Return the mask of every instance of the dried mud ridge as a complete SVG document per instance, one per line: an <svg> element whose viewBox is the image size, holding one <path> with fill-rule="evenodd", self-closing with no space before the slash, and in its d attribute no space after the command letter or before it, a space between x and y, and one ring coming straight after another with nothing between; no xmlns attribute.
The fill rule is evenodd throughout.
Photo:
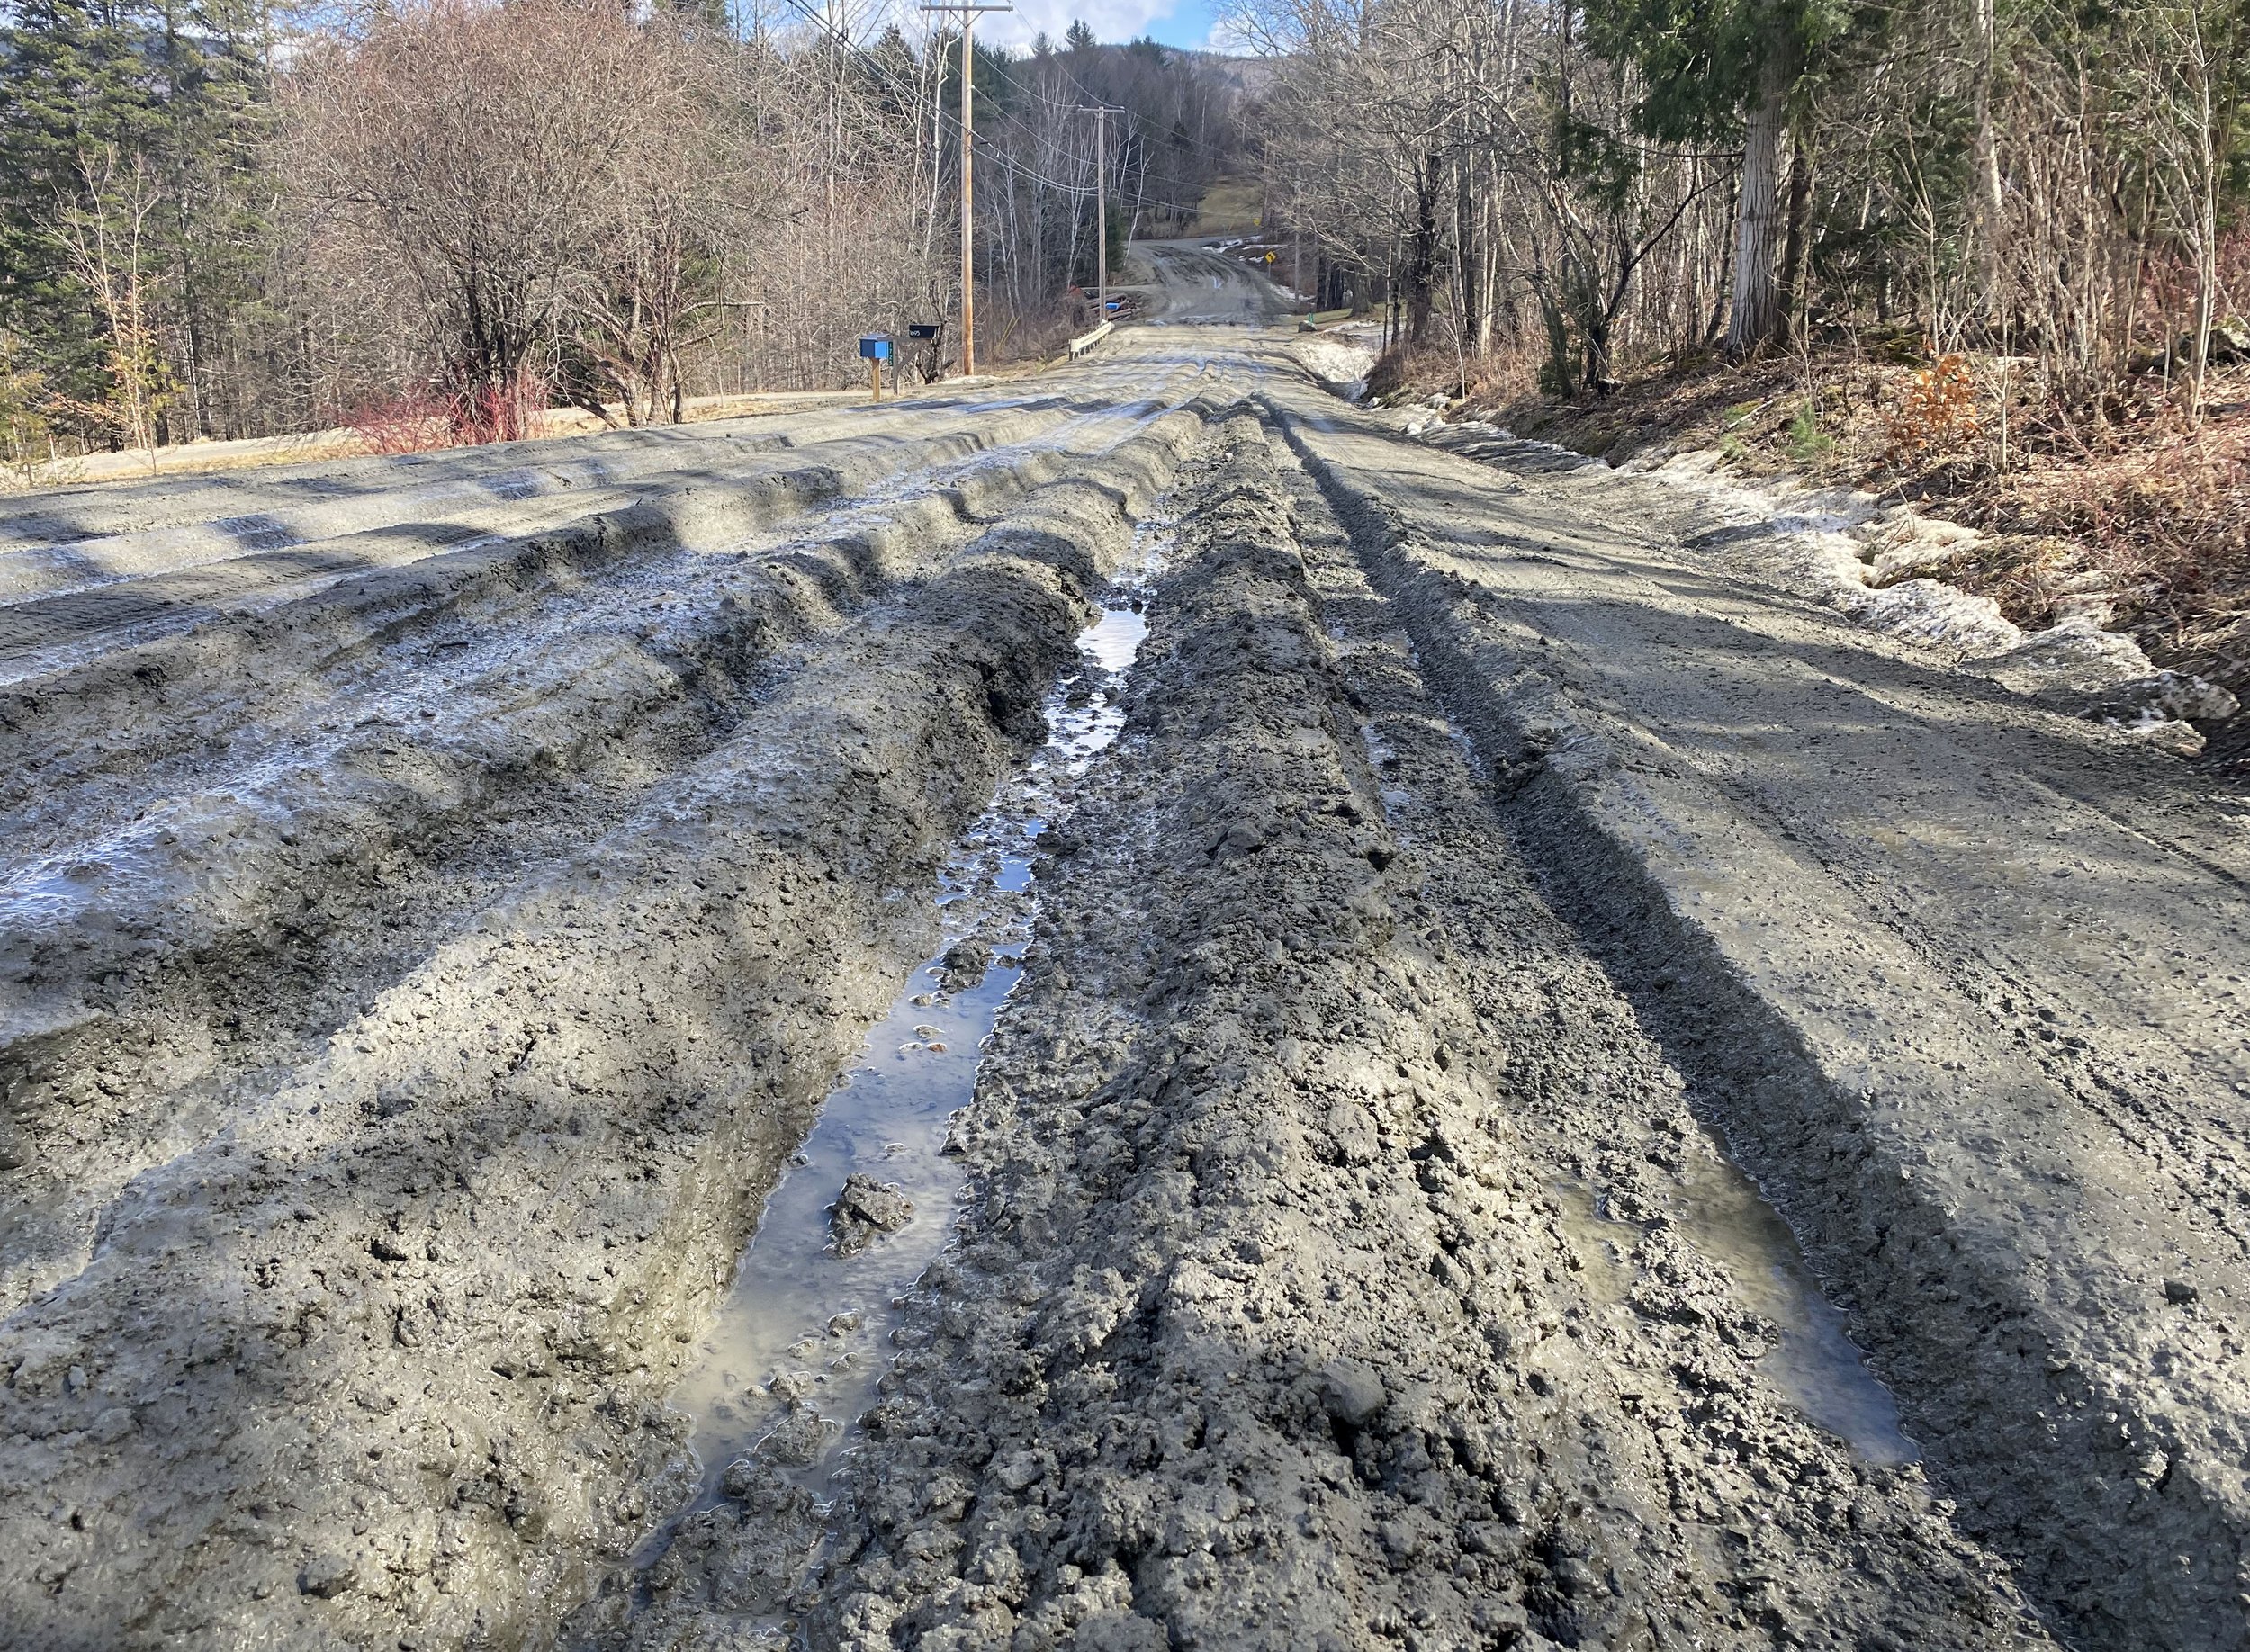
<svg viewBox="0 0 2250 1652"><path fill-rule="evenodd" d="M2225 1648L2246 1646L2245 1468L2244 834L2204 781L1801 602L1697 565L1678 528L1588 476L1507 479L1343 409L1252 336L1150 328L1041 395L782 428L754 419L670 450L564 444L396 471L55 499L0 552L9 902L0 913L7 1318L0 1332L0 1640L45 1647L1120 1648ZM871 1407L828 1417L811 1377L778 1367L742 1396L773 1428L704 1486L671 1395L784 1163L886 1006L947 1006L1021 965L948 1145L968 1185L939 1257L896 1304L847 1304L826 1330L841 1350L889 1331ZM1040 708L1143 520L1180 523L1149 593L1121 737L1061 793L1038 845L1030 947L949 937L933 895L963 834L1046 733ZM810 1246L842 1270L951 1215L857 1172L823 1189ZM302 546L221 555L220 514L272 517Z"/></svg>

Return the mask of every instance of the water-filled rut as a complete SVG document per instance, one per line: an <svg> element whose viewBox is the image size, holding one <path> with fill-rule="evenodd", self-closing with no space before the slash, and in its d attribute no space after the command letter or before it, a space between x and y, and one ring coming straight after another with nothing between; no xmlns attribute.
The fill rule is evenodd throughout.
<svg viewBox="0 0 2250 1652"><path fill-rule="evenodd" d="M1006 781L940 869L935 907L942 938L869 1034L860 1061L837 1081L770 1195L709 1331L699 1339L668 1401L692 1420L687 1442L698 1463L694 1493L565 1625L564 1641L576 1645L641 1644L722 1603L737 1628L778 1639L794 1633L794 1594L814 1562L842 1459L868 1446L859 1419L876 1403L911 1291L953 1237L968 1182L950 1140L955 1119L972 1097L982 1055L1023 970L1037 911L1032 866L1042 838L1121 728L1123 687L1146 630L1146 583L1160 564L1170 525L1146 522L1095 622L1078 636L1078 657L1047 696L1047 742ZM755 1566L743 1557L744 1510L760 1505L786 1512L778 1544L761 1531Z"/></svg>
<svg viewBox="0 0 2250 1652"><path fill-rule="evenodd" d="M986 490L991 515L885 545L847 521L831 578L785 545L764 569L722 556L714 589L682 603L649 579L626 656L668 671L673 686L563 763L539 755L611 711L629 679L562 678L519 708L520 753L469 696L389 734L352 791L204 801L243 828L162 845L196 899L126 911L142 940L110 1012L59 995L56 1028L17 1028L9 1100L43 1173L68 1190L65 1155L105 1168L50 1219L29 1301L6 1322L4 1477L20 1588L4 1591L5 1639L53 1646L281 1641L455 1645L538 1636L682 1501L687 1418L664 1405L784 1160L943 921L925 895L1000 781L1044 735L1040 709L1101 588L1135 557L1136 534L1201 424L1200 410L1144 391L1022 489ZM35 990L85 960L48 926L13 961ZM737 634L745 657L698 660L666 644L705 625ZM798 604L795 620L761 626L749 592L765 577ZM626 556L593 597L616 596L648 571ZM544 612L567 617L578 591L550 587ZM233 929L198 961L195 925ZM154 1045L133 1019L174 1017ZM449 811L465 831L413 829ZM290 896L262 914L261 886Z"/></svg>
<svg viewBox="0 0 2250 1652"><path fill-rule="evenodd" d="M700 1503L713 1501L727 1465L763 1445L793 1479L824 1495L835 1451L850 1449L858 1419L872 1402L904 1295L945 1245L968 1184L956 1159L946 1152L954 1117L971 1099L983 1051L1022 973L1037 907L1030 868L1048 823L1123 723L1118 699L1145 625L1138 585L1107 597L1101 619L1080 635L1078 665L1048 695L1049 740L975 823L939 875L942 947L915 972L868 1037L861 1061L838 1081L767 1202L714 1326L670 1398L695 1420L689 1443L702 1468Z"/></svg>

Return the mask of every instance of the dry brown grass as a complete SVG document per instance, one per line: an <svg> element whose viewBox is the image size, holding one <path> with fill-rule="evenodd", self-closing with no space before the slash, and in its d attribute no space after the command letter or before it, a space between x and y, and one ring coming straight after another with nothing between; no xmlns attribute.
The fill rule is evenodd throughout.
<svg viewBox="0 0 2250 1652"><path fill-rule="evenodd" d="M2192 424L2175 416L2147 420L2080 446L2041 453L1979 488L1963 515L1984 525L2066 539L2119 597L2121 615L2144 642L2179 661L2238 683L2250 669L2244 648L2250 623L2250 409Z"/></svg>
<svg viewBox="0 0 2250 1652"><path fill-rule="evenodd" d="M1434 394L1465 398L1479 410L1510 405L1536 389L1537 360L1527 355L1501 353L1464 358L1451 350L1432 345L1413 348L1399 346L1381 354L1368 378L1369 394L1390 401L1400 396L1418 400Z"/></svg>

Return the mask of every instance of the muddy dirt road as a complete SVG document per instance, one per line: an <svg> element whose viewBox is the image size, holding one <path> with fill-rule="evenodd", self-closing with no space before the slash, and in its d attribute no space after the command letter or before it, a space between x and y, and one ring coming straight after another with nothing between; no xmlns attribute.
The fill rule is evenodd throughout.
<svg viewBox="0 0 2250 1652"><path fill-rule="evenodd" d="M1194 244L1152 247L1165 312L1068 371L892 407L32 498L0 520L1 992L0 1642L28 1647L753 1648L2218 1648L2250 1645L2245 989L2250 805L2181 763L1744 577L1660 489L1510 451L1453 452L1329 397L1293 361L1270 292Z"/></svg>

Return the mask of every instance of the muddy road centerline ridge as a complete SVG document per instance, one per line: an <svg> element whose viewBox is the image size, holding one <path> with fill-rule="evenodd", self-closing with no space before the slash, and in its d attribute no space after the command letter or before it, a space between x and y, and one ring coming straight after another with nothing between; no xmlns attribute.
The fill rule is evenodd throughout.
<svg viewBox="0 0 2250 1652"><path fill-rule="evenodd" d="M1544 913L1402 655L1334 654L1323 615L1384 630L1342 534L1293 511L1254 419L1238 417L1187 488L1176 570L1160 588L1124 742L1064 830L1071 852L1045 866L1038 946L956 1134L976 1181L962 1237L914 1302L896 1378L845 1471L854 1500L804 1631L817 1647L1081 1645L1219 1647L1766 1644L2036 1647L2047 1639L1906 1472L1862 1460L1793 1414L1759 1368L1773 1333L1663 1209L1675 1172L1712 1160L1660 1060L1563 926ZM1580 1251L1553 1184L1577 1175L1634 1218L1634 1280L1615 1294L1602 1259ZM1369 768L1360 719L1375 714L1401 746L1392 774Z"/></svg>

